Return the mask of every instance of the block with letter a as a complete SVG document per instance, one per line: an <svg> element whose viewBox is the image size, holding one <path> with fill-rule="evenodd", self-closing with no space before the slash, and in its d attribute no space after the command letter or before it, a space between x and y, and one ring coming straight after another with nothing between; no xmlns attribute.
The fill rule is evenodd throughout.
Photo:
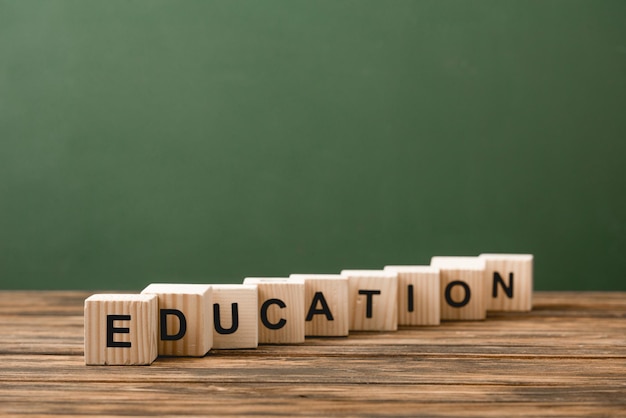
<svg viewBox="0 0 626 418"><path fill-rule="evenodd" d="M153 294L158 297L159 311L159 336L158 341L159 355L178 356L203 356L211 349L213 340L212 299L211 285L197 284L151 284L143 290L141 294Z"/></svg>
<svg viewBox="0 0 626 418"><path fill-rule="evenodd" d="M440 324L440 269L429 266L386 266L385 271L395 271L398 275L398 325L403 326L436 326Z"/></svg>
<svg viewBox="0 0 626 418"><path fill-rule="evenodd" d="M350 331L397 331L398 321L397 295L398 285L398 276L396 272L379 270L343 270L341 274L347 277L349 281Z"/></svg>
<svg viewBox="0 0 626 418"><path fill-rule="evenodd" d="M124 294L95 294L85 300L84 309L84 346L85 364L90 365L150 365L157 357L157 313L158 305L156 296L152 295Z"/></svg>
<svg viewBox="0 0 626 418"><path fill-rule="evenodd" d="M484 278L485 270L485 261L478 257L432 257L430 266L440 268L441 320L482 320L486 318L485 282Z"/></svg>
<svg viewBox="0 0 626 418"><path fill-rule="evenodd" d="M214 322L213 333L213 349L233 349L256 348L258 344L258 297L257 286L251 285L223 284L211 285L213 293L213 318Z"/></svg>
<svg viewBox="0 0 626 418"><path fill-rule="evenodd" d="M258 344L283 344L302 343L305 339L305 323L304 312L305 296L304 281L296 279L282 278L245 278L244 285L257 285L258 295L259 318L258 325Z"/></svg>
<svg viewBox="0 0 626 418"><path fill-rule="evenodd" d="M305 281L305 302L304 306L305 320L305 336L347 336L349 332L348 278L340 275L326 274L292 274L289 279L300 279Z"/></svg>
<svg viewBox="0 0 626 418"><path fill-rule="evenodd" d="M484 260L486 265L486 287L487 311L530 311L532 307L533 273L533 255L527 254L481 254L480 258Z"/></svg>

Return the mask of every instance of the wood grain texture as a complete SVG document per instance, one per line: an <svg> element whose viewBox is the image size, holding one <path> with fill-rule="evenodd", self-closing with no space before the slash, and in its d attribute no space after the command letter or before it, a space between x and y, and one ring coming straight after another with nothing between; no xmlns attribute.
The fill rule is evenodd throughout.
<svg viewBox="0 0 626 418"><path fill-rule="evenodd" d="M245 278L244 285L257 285L258 293L259 319L258 326L258 344L295 344L304 342L305 338L304 324L305 320L303 307L305 295L304 281L296 279L282 278Z"/></svg>
<svg viewBox="0 0 626 418"><path fill-rule="evenodd" d="M441 320L482 320L486 318L486 304L485 261L477 257L454 257L442 256L431 258L431 266L440 268L440 290Z"/></svg>
<svg viewBox="0 0 626 418"><path fill-rule="evenodd" d="M533 273L533 256L528 254L481 254L480 258L485 260L486 294L486 303L488 311L530 311L532 307ZM507 289L511 294L507 294Z"/></svg>
<svg viewBox="0 0 626 418"><path fill-rule="evenodd" d="M90 365L149 365L157 358L157 300L155 295L120 294L95 294L86 299L84 303L84 338L85 364Z"/></svg>
<svg viewBox="0 0 626 418"><path fill-rule="evenodd" d="M158 326L159 333L158 344L159 355L176 356L203 356L212 348L213 336L212 289L210 285L192 284L173 284L153 283L142 290L142 294L153 294L157 296L159 309ZM165 320L165 333L162 327ZM181 319L176 315L182 315ZM184 329L180 329L184 323Z"/></svg>
<svg viewBox="0 0 626 418"><path fill-rule="evenodd" d="M440 292L440 269L428 266L386 266L384 270L391 271L398 273L398 326L436 326L440 324L441 309Z"/></svg>
<svg viewBox="0 0 626 418"><path fill-rule="evenodd" d="M213 349L233 349L256 348L258 344L258 297L257 286L251 285L225 285L212 285L214 308L214 315L218 312L218 316L214 316L214 321L216 325L213 329ZM235 328L233 313L237 315L236 327ZM218 324L222 330L216 329Z"/></svg>
<svg viewBox="0 0 626 418"><path fill-rule="evenodd" d="M305 303L304 307L305 319L305 336L348 336L349 330L348 282L348 278L340 275L292 274L290 278L305 281Z"/></svg>
<svg viewBox="0 0 626 418"><path fill-rule="evenodd" d="M340 273L349 279L349 291L350 331L390 331L397 330L398 326L397 313L397 302L398 281L396 272L380 270L344 270Z"/></svg>
<svg viewBox="0 0 626 418"><path fill-rule="evenodd" d="M536 292L531 313L510 312L490 313L486 321L443 322L439 327L416 328L402 327L396 332L354 332L347 338L309 338L302 345L264 345L255 350L213 350L203 358L160 357L149 367L86 367L83 355L83 303L89 292L0 292L0 368L0 415L56 416L89 415L128 416L137 415L200 416L468 416L473 417L528 416L543 417L624 416L626 400L626 292Z"/></svg>

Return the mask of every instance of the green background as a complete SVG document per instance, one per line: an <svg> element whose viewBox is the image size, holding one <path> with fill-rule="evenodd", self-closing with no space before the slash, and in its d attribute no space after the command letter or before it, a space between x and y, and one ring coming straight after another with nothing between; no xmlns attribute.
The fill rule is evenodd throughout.
<svg viewBox="0 0 626 418"><path fill-rule="evenodd" d="M482 252L534 253L536 289L626 289L626 1L503 1L114 1L0 1L0 288L141 289L150 282L240 282L245 276L283 276L292 273L334 273L345 268L379 268L387 264L424 264L434 255L475 255Z"/></svg>

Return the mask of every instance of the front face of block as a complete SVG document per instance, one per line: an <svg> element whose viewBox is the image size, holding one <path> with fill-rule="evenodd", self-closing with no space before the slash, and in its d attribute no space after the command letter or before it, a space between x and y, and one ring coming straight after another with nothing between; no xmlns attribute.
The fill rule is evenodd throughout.
<svg viewBox="0 0 626 418"><path fill-rule="evenodd" d="M214 322L213 333L213 349L233 349L256 348L258 344L258 294L256 286L248 285L212 285L213 297L213 318Z"/></svg>
<svg viewBox="0 0 626 418"><path fill-rule="evenodd" d="M482 320L486 318L485 283L484 279L485 269L485 261L478 257L432 257L430 266L440 268L441 314L441 320Z"/></svg>
<svg viewBox="0 0 626 418"><path fill-rule="evenodd" d="M347 336L349 331L348 282L348 278L340 275L305 275L295 274L290 276L291 279L300 279L304 280L305 286L305 302L304 306L305 322L305 336Z"/></svg>
<svg viewBox="0 0 626 418"><path fill-rule="evenodd" d="M341 274L349 279L349 302L350 322L349 327L350 331L392 331L397 330L398 320L397 296L398 286L397 273L388 271L362 270L344 270Z"/></svg>
<svg viewBox="0 0 626 418"><path fill-rule="evenodd" d="M159 355L176 356L204 356L211 348L213 339L212 298L211 287L207 285L161 284L151 284L143 290L141 294L153 294L158 297L159 311L159 328L158 345Z"/></svg>
<svg viewBox="0 0 626 418"><path fill-rule="evenodd" d="M428 266L387 266L384 270L397 272L398 276L398 325L405 326L435 326L440 324L440 273L439 269Z"/></svg>
<svg viewBox="0 0 626 418"><path fill-rule="evenodd" d="M149 365L157 358L157 313L158 305L156 296L149 295L101 294L92 296L85 300L84 313L85 339L85 364L90 365Z"/></svg>
<svg viewBox="0 0 626 418"><path fill-rule="evenodd" d="M258 344L279 344L302 343L305 337L304 326L305 320L304 315L305 293L303 281L284 278L245 278L244 285L257 285L258 295L259 318L258 325Z"/></svg>
<svg viewBox="0 0 626 418"><path fill-rule="evenodd" d="M486 289L487 309L490 311L530 311L532 307L533 271L533 255L511 254L481 254L480 258L484 259L486 264Z"/></svg>

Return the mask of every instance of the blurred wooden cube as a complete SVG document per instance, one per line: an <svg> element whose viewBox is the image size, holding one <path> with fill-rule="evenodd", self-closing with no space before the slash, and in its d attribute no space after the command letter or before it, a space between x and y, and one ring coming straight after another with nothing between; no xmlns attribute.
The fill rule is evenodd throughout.
<svg viewBox="0 0 626 418"><path fill-rule="evenodd" d="M398 276L396 272L380 270L344 270L340 273L349 279L349 302L350 322L349 327L350 331L397 331L398 321L397 295L398 287Z"/></svg>
<svg viewBox="0 0 626 418"><path fill-rule="evenodd" d="M530 311L532 307L533 275L533 255L527 254L481 254L480 258L484 260L486 264L486 287L487 311Z"/></svg>
<svg viewBox="0 0 626 418"><path fill-rule="evenodd" d="M305 303L304 307L305 319L305 336L347 336L349 332L349 317L348 280L346 276L327 274L292 274L289 278L304 280L305 288Z"/></svg>
<svg viewBox="0 0 626 418"><path fill-rule="evenodd" d="M441 320L481 320L486 319L485 276L485 261L478 257L432 257L430 266L440 268L441 314Z"/></svg>
<svg viewBox="0 0 626 418"><path fill-rule="evenodd" d="M258 296L257 285L236 285L221 284L212 286L214 327L213 328L213 349L235 349L256 348L258 344Z"/></svg>
<svg viewBox="0 0 626 418"><path fill-rule="evenodd" d="M84 309L84 346L85 364L90 365L150 365L157 357L157 334L158 324L157 313L158 305L156 296L152 295L124 294L95 294L85 300Z"/></svg>
<svg viewBox="0 0 626 418"><path fill-rule="evenodd" d="M258 327L259 331L258 338L259 344L288 344L305 342L305 321L304 314L305 296L304 281L295 279L283 278L245 278L244 285L256 285L258 290L258 298L259 316Z"/></svg>
<svg viewBox="0 0 626 418"><path fill-rule="evenodd" d="M151 284L143 290L141 294L153 294L158 297L159 313L159 332L158 345L159 355L176 356L203 356L212 348L213 334L212 301L212 291L210 285L194 284Z"/></svg>
<svg viewBox="0 0 626 418"><path fill-rule="evenodd" d="M440 316L441 312L440 301L440 269L429 266L387 266L383 269L387 271L392 271L398 273L398 325L403 326L436 326L440 324Z"/></svg>

